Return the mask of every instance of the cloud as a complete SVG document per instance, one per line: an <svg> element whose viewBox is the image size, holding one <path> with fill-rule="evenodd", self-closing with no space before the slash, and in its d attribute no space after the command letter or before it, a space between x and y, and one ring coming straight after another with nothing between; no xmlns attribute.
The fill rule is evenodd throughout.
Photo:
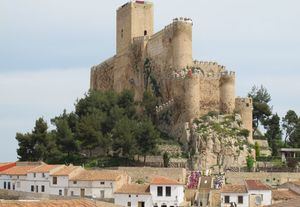
<svg viewBox="0 0 300 207"><path fill-rule="evenodd" d="M16 152L17 144L15 140L15 136L16 132L25 132L29 131L33 128L34 122L38 117L44 117L49 123L49 119L57 115L61 114L64 109L68 111L74 110L74 104L77 98L83 97L84 93L88 91L89 85L89 68L79 68L77 69L56 69L36 71L19 71L0 74L0 92L1 96L0 109L0 121L1 143L6 143L0 145L0 162L5 161L16 160Z"/></svg>

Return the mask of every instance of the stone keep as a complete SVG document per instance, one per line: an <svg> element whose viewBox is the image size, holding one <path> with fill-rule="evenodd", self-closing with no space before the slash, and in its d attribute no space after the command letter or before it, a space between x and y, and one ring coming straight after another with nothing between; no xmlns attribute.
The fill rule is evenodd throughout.
<svg viewBox="0 0 300 207"><path fill-rule="evenodd" d="M231 71L227 71L225 67L220 65L215 62L210 62L193 60L192 53L192 29L193 23L191 19L182 17L173 19L172 23L168 25L159 32L154 33L153 4L145 1L131 1L117 9L116 48L116 54L102 63L92 67L91 72L90 86L91 90L114 90L118 92L127 89L134 91L136 100L141 100L146 87L144 68L144 64L146 59L150 60L152 77L154 77L160 89L160 97L161 106L157 106L157 111L166 108L172 100L172 106L176 106L176 110L172 115L171 125L167 127L167 131L177 137L182 137L185 132L185 127L187 122L191 122L193 119L212 111L228 114L237 112L241 115L244 127L250 131L248 141L253 144L252 131L252 99L235 98L235 73Z"/></svg>

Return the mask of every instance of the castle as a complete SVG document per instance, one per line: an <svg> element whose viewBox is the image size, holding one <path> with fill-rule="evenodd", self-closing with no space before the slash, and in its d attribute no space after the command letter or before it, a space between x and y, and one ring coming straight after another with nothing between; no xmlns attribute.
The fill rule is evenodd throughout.
<svg viewBox="0 0 300 207"><path fill-rule="evenodd" d="M90 88L93 90L113 90L120 92L125 89L129 89L135 91L135 100L142 100L143 94L149 83L149 75L159 89L159 93L161 105L156 108L157 113L170 106L176 106L176 110L172 111L171 124L168 131L175 136L183 136L186 125L194 119L207 113L213 111L225 114L240 113L244 128L250 131L248 139L248 143L253 143L252 133L252 100L249 98L240 98L235 96L235 72L229 71L223 66L214 62L198 61L193 59L192 52L192 31L193 23L190 18L174 18L173 22L158 32L154 33L153 3L149 2L136 0L127 3L117 9L116 44L116 54L102 63L92 67L91 72ZM145 72L145 61L148 65L148 69Z"/></svg>

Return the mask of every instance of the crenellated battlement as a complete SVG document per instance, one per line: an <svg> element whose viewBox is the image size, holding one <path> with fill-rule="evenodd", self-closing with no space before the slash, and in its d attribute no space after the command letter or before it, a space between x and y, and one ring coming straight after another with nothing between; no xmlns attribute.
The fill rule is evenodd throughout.
<svg viewBox="0 0 300 207"><path fill-rule="evenodd" d="M167 102L158 106L157 105L155 109L157 114L158 113L159 113L167 109L173 105L174 103L174 99L172 99Z"/></svg>
<svg viewBox="0 0 300 207"><path fill-rule="evenodd" d="M220 73L221 78L235 78L235 72L233 71L226 71L228 70L225 71Z"/></svg>
<svg viewBox="0 0 300 207"><path fill-rule="evenodd" d="M178 17L180 18L175 18L173 19L173 23L182 22L193 25L193 22L191 18L185 17Z"/></svg>
<svg viewBox="0 0 300 207"><path fill-rule="evenodd" d="M243 107L252 107L253 103L253 102L252 98L248 97L244 98L246 97L238 97L235 99L236 105L236 106Z"/></svg>

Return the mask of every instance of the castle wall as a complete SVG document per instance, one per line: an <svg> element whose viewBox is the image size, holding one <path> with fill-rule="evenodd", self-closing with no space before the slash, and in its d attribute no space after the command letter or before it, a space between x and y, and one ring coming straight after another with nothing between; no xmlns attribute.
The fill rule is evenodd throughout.
<svg viewBox="0 0 300 207"><path fill-rule="evenodd" d="M93 66L91 70L90 83L90 89L93 90L101 90L106 91L104 90L109 90L113 89L114 77L114 72L113 74L114 66L114 57L111 58L105 61L99 65L95 66Z"/></svg>
<svg viewBox="0 0 300 207"><path fill-rule="evenodd" d="M251 98L236 98L235 101L235 111L241 115L242 120L244 128L248 130L249 132L248 142L252 144L254 144L252 131L253 131L252 123L253 117L252 118L253 110L253 103Z"/></svg>
<svg viewBox="0 0 300 207"><path fill-rule="evenodd" d="M203 115L211 111L219 111L220 94L219 87L219 77L217 76L213 77L203 77L199 79L200 84L198 85L200 86L199 93L199 99L200 115Z"/></svg>
<svg viewBox="0 0 300 207"><path fill-rule="evenodd" d="M192 56L192 23L189 21L175 21L173 24L173 32L174 30L172 42L173 48L173 68L176 69L182 69L188 66L191 66L193 61Z"/></svg>
<svg viewBox="0 0 300 207"><path fill-rule="evenodd" d="M228 113L233 113L235 108L235 73L233 72L226 72L228 71L221 73L220 84L220 111L223 113L230 114Z"/></svg>
<svg viewBox="0 0 300 207"><path fill-rule="evenodd" d="M156 67L166 74L170 74L170 71L184 68L189 65L190 67L193 63L192 58L192 24L190 20L174 20L173 23L167 26L162 30L151 37L147 44L146 54L150 58L155 61Z"/></svg>

